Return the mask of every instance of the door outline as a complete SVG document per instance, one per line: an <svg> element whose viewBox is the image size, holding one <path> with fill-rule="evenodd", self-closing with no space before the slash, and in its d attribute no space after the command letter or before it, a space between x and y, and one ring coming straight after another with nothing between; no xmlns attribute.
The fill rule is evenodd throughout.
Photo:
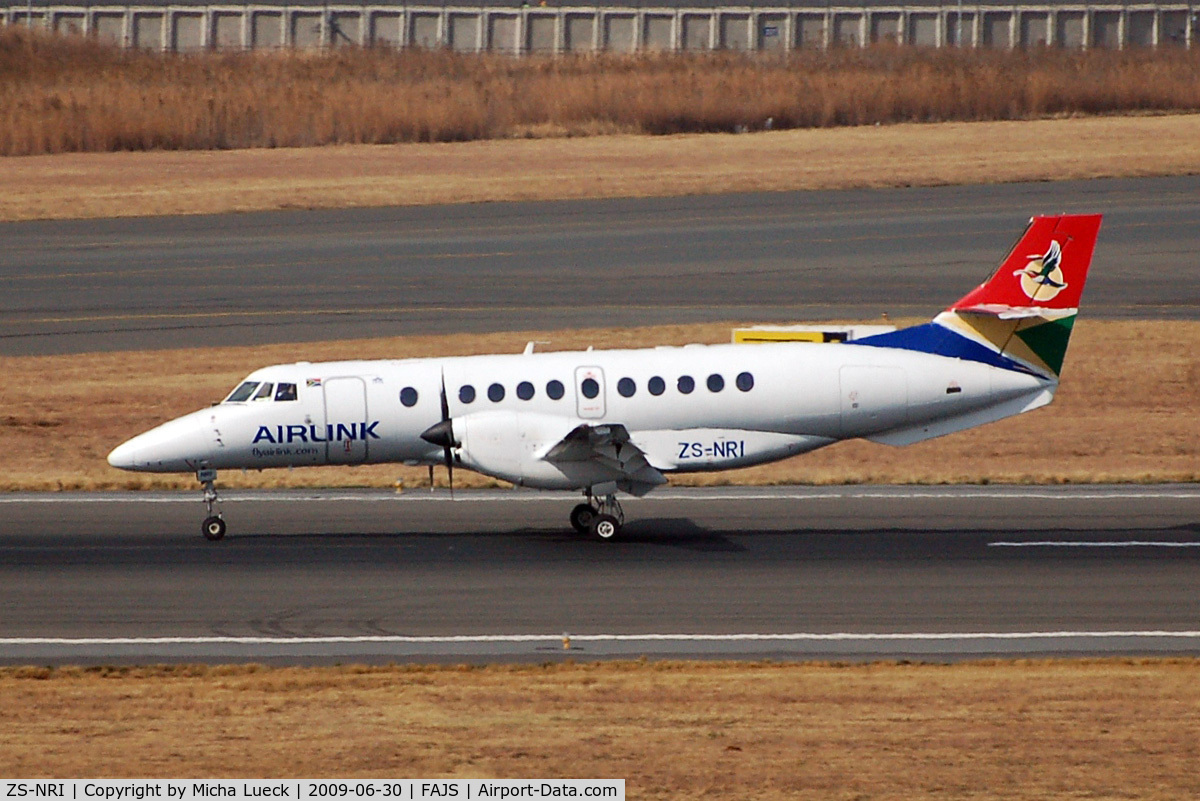
<svg viewBox="0 0 1200 801"><path fill-rule="evenodd" d="M606 386L603 369L598 366L578 366L575 371L575 392L577 404L577 413L580 418L587 419L596 419L605 417L606 402L605 404ZM582 383L589 378L595 380L599 386L599 392L594 399L586 398L582 391Z"/></svg>
<svg viewBox="0 0 1200 801"><path fill-rule="evenodd" d="M363 431L368 422L367 387L364 379L357 376L341 376L324 380L322 386L325 411L326 459L327 464L357 464L367 462L369 455L369 442ZM339 437L339 424L343 426L355 425L353 440ZM334 408L330 407L330 385L337 385L333 394ZM361 406L357 403L361 397Z"/></svg>

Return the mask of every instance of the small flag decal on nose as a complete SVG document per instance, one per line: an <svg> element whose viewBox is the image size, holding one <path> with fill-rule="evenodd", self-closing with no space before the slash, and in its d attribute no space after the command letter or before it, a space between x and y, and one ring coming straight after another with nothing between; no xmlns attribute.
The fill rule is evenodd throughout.
<svg viewBox="0 0 1200 801"><path fill-rule="evenodd" d="M320 387L322 383L322 378L310 378L306 380L306 387Z"/></svg>

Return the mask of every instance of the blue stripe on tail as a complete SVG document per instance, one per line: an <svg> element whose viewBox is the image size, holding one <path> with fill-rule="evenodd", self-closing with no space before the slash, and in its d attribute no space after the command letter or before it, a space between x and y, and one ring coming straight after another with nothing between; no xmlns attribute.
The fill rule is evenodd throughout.
<svg viewBox="0 0 1200 801"><path fill-rule="evenodd" d="M1044 377L1020 363L969 339L935 322L931 322L916 326L855 340L850 344L901 349L978 362L1039 377Z"/></svg>

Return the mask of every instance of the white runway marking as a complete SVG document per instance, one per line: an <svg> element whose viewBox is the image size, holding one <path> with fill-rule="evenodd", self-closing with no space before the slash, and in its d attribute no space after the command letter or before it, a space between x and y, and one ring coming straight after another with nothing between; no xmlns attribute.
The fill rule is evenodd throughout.
<svg viewBox="0 0 1200 801"><path fill-rule="evenodd" d="M1134 548L1141 547L1164 548L1200 548L1200 542L1142 541L1046 541L1012 542L1000 541L988 543L988 547L1023 548Z"/></svg>
<svg viewBox="0 0 1200 801"><path fill-rule="evenodd" d="M564 634L421 636L385 635L287 637L247 636L143 637L113 638L0 638L0 646L47 645L79 646L100 645L204 645L209 644L256 645L386 644L561 643L565 636L572 642L802 642L1008 640L1037 639L1098 639L1102 638L1145 639L1151 638L1200 639L1200 631L1139 631L1117 630L1111 631L972 632L896 633L774 633L712 634Z"/></svg>
<svg viewBox="0 0 1200 801"><path fill-rule="evenodd" d="M656 492L644 498L625 498L622 502L632 504L660 501L792 500L796 501L874 499L1024 499L1046 501L1155 499L1200 499L1200 487L1107 489L1101 488L1051 490L1032 488L1006 487L969 489L955 488L936 489L895 487L875 489L814 490L748 488L744 491L731 491L727 489L681 488ZM464 490L453 498L443 489L432 493L418 488L399 493L380 491L347 492L343 491L228 491L222 496L225 502L264 502L315 503L338 502L378 503L494 503L567 502L579 494L505 490ZM0 496L0 504L198 504L200 500L197 491L175 494L111 493L17 493Z"/></svg>

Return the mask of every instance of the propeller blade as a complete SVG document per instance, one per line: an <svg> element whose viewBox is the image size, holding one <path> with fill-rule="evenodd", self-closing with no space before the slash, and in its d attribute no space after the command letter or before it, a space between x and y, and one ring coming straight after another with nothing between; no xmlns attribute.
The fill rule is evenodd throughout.
<svg viewBox="0 0 1200 801"><path fill-rule="evenodd" d="M448 484L451 496L453 500L453 459L452 448L460 446L454 437L453 426L449 411L444 372L441 376L440 401L442 418L440 422L432 426L420 435L426 442L443 445L444 459L448 474Z"/></svg>

